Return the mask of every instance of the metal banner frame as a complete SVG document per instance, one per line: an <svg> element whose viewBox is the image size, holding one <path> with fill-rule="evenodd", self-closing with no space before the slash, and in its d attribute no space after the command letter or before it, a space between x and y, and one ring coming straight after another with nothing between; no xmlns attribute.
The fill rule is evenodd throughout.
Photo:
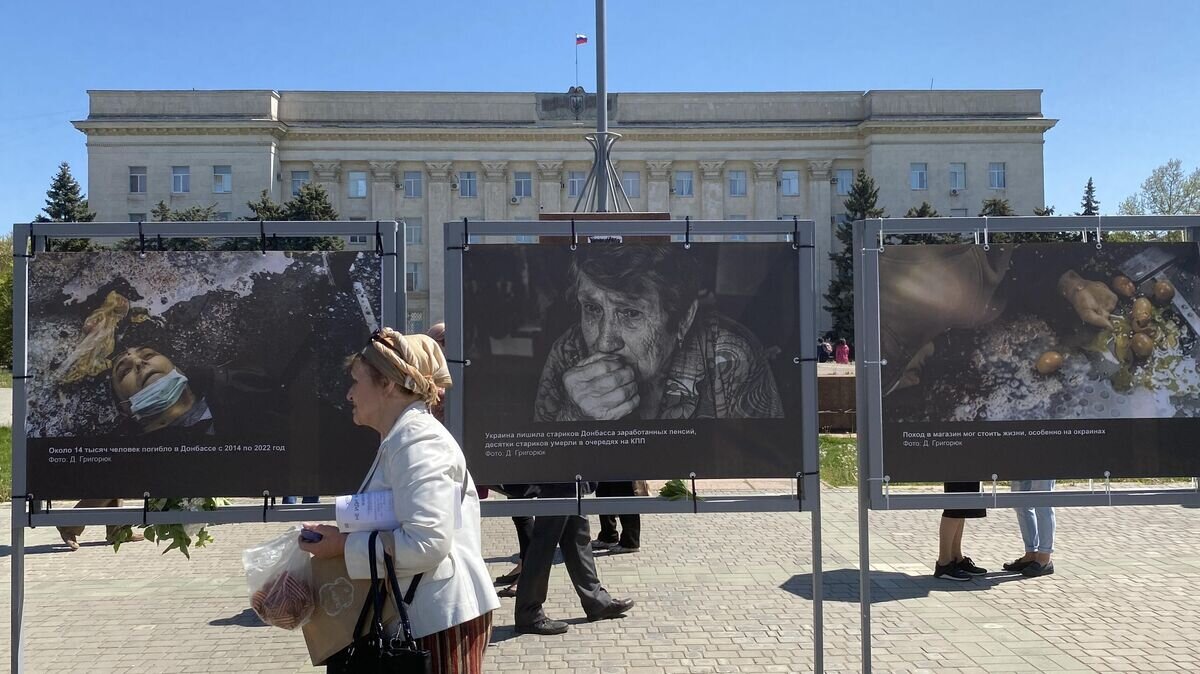
<svg viewBox="0 0 1200 674"><path fill-rule="evenodd" d="M791 243L798 253L799 313L802 326L807 322L814 329L800 330L801 424L802 432L799 440L803 472L795 474L796 494L729 497L717 496L674 501L659 497L625 497L583 498L579 485L587 476L575 475L576 498L544 498L480 502L483 516L638 514L752 512L810 512L812 520L812 559L815 671L823 671L823 654L819 459L816 389L816 340L817 294L815 286L816 261L814 223L810 220L734 221L650 220L586 220L587 214L580 214L580 219L529 222L457 221L445 223L446 352L454 382L463 382L470 365L464 355L463 260L473 246L487 246L474 237L546 236L570 241L572 246L586 244L587 237L614 236L672 236L672 245L689 246L707 236L748 235L753 241ZM462 443L464 423L462 386L449 389L446 404L446 422L453 435Z"/></svg>
<svg viewBox="0 0 1200 674"><path fill-rule="evenodd" d="M863 672L871 672L869 510L893 510L961 508L1009 508L1021 506L1069 507L1135 505L1173 505L1200 506L1200 478L1193 478L1192 488L1148 488L1112 490L1108 474L1094 476L1104 487L1081 491L1022 492L1000 493L996 491L997 474L980 475L980 483L992 483L992 490L975 493L890 493L890 477L884 474L882 420L882 357L880 338L879 256L886 255L889 236L938 233L972 234L976 244L987 247L992 233L1055 232L1079 232L1080 240L1102 246L1104 231L1184 231L1186 241L1200 241L1200 215L1178 216L1075 216L1053 217L1025 216L999 217L880 218L856 221L853 225L857 420L859 515L860 601Z"/></svg>
<svg viewBox="0 0 1200 674"><path fill-rule="evenodd" d="M32 376L28 371L28 259L45 250L48 239L69 238L139 238L144 253L148 237L178 238L223 237L260 238L266 251L270 236L284 237L373 235L381 257L381 326L403 326L406 313L406 297L398 283L398 272L405 268L405 248L401 243L402 223L393 220L369 222L365 221L308 222L294 221L62 223L20 223L13 225L14 274L13 293L13 456L11 616L11 672L23 672L24 529L45 526L198 523L225 524L257 522L291 522L333 519L334 505L275 505L275 496L264 491L262 506L226 506L213 511L149 511L147 505L136 507L49 510L27 490L26 419L26 379Z"/></svg>

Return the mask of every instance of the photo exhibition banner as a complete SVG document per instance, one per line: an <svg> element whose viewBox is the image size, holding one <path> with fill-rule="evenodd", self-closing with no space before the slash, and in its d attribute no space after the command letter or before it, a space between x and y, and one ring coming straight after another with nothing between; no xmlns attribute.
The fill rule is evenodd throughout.
<svg viewBox="0 0 1200 674"><path fill-rule="evenodd" d="M899 482L1010 479L1090 478L1181 477L1200 475L1200 421L1200 372L1197 368L1197 337L1200 333L1197 245L1192 243L1079 243L1027 243L984 247L971 244L889 246L879 259L882 368L884 473Z"/></svg>
<svg viewBox="0 0 1200 674"><path fill-rule="evenodd" d="M471 363L464 370L464 447L475 478L485 484L601 480L700 478L793 476L800 471L800 330L798 303L798 253L788 243L734 243L652 244L592 241L572 251L569 245L485 245L463 254L463 320L465 356Z"/></svg>
<svg viewBox="0 0 1200 674"><path fill-rule="evenodd" d="M379 440L371 430L355 426L345 395L350 381L343 368L346 357L360 348L379 325L381 260L374 252L145 252L106 251L83 253L38 253L29 263L27 422L28 491L40 499L140 497L146 492L159 497L243 496L337 494L355 492L374 456Z"/></svg>

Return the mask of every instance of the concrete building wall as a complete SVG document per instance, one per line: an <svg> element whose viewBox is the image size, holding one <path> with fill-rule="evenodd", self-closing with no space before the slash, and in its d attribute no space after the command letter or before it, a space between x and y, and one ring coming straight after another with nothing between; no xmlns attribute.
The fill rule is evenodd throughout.
<svg viewBox="0 0 1200 674"><path fill-rule="evenodd" d="M416 237L405 249L419 282L409 296L411 327L424 327L443 318L442 224L449 220L535 219L539 212L572 210L578 197L570 195L569 172L589 170L593 152L582 138L595 120L595 95L572 101L565 94L491 93L203 91L91 91L89 117L74 124L89 137L89 202L101 221L125 221L133 214L149 214L161 199L174 209L213 204L236 219L250 214L246 204L265 190L276 202L291 198L291 171L307 171L311 181L324 185L342 219L410 221ZM610 128L624 136L613 151L618 173L637 173L640 194L630 200L635 210L667 211L679 219L768 219L798 217L816 222L820 288L826 288L833 272L826 255L837 244L833 234L844 197L836 186L838 171L865 169L880 187L880 204L894 217L927 200L942 214L977 214L984 198L1004 197L1018 214L1043 205L1042 136L1056 123L1041 116L1039 90L1011 91L920 91L609 94ZM232 193L213 193L213 165L232 166ZM191 191L172 194L171 166L190 166ZM947 172L952 161L967 164L967 184L951 195ZM146 193L129 193L130 166L147 167ZM927 189L910 190L910 164L928 165ZM1003 190L989 188L988 165L1004 163L1006 184ZM351 175L364 173L368 192L360 198L349 195ZM779 185L784 171L797 171L797 193L786 195ZM532 181L530 196L514 199L516 177L527 173ZM457 181L463 171L475 172L475 195L464 193ZM691 171L692 195L676 193L676 176ZM420 174L420 195L405 191L405 172ZM730 193L733 172L744 174L745 195ZM367 236L349 242L350 247L370 248L373 239Z"/></svg>

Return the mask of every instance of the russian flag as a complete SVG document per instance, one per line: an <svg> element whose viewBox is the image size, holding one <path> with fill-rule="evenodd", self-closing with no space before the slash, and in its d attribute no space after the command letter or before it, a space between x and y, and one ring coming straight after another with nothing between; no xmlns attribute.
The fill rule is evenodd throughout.
<svg viewBox="0 0 1200 674"><path fill-rule="evenodd" d="M583 34L575 34L575 41L577 46L587 44L588 40L587 36Z"/></svg>

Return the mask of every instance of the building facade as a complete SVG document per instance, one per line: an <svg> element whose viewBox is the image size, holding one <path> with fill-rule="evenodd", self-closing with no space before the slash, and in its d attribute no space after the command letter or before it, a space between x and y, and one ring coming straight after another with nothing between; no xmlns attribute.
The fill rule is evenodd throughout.
<svg viewBox="0 0 1200 674"><path fill-rule="evenodd" d="M252 91L91 91L89 116L73 124L88 136L88 202L101 222L144 220L160 200L174 209L215 204L222 220L250 216L247 205L264 191L277 202L288 200L306 181L324 185L343 220L398 220L405 222L408 331L418 331L443 318L443 223L453 220L531 220L541 212L572 211L590 168L593 153L582 137L595 126L596 96L524 93L286 92ZM634 210L667 212L679 219L811 219L817 224L818 284L824 290L833 272L826 253L839 244L833 234L855 173L862 168L877 182L880 205L893 217L927 201L943 215L976 216L986 198L1004 198L1021 215L1043 206L1043 138L1056 121L1042 117L1039 90L996 91L892 91L793 93L609 93L610 130L623 134L612 155ZM364 226L364 235L350 237L349 248L374 246Z"/></svg>

